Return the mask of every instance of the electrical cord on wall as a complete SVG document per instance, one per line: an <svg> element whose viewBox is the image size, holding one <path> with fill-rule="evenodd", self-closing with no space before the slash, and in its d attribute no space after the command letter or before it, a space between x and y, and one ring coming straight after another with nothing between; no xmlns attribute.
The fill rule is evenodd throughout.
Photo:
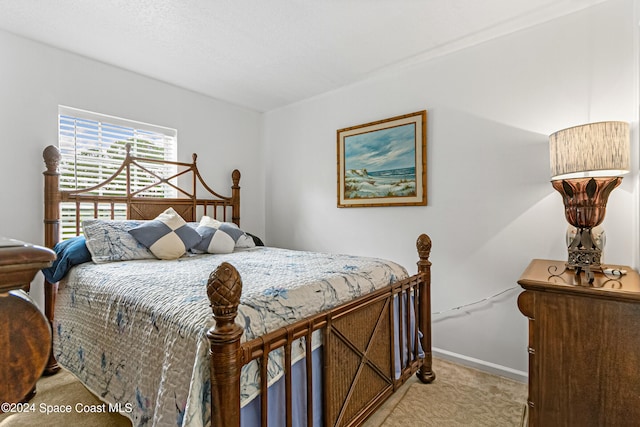
<svg viewBox="0 0 640 427"><path fill-rule="evenodd" d="M464 309L468 307L474 306L482 303L496 298L503 294L515 289L519 286L514 286L503 290L493 295L484 298L480 300L469 303L459 306L440 311L436 312L432 312L432 315L439 315Z"/></svg>

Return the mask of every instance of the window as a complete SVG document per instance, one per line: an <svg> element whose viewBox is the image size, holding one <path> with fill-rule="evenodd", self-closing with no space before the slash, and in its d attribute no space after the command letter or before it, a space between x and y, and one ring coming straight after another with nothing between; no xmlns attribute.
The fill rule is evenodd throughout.
<svg viewBox="0 0 640 427"><path fill-rule="evenodd" d="M177 130L133 121L63 106L59 106L59 147L61 154L60 169L60 189L67 190L90 188L104 181L115 173L126 156L126 144L131 144L131 155L145 157L161 160L176 161L177 153ZM75 206L63 202L61 209L61 225L63 238L75 235ZM122 175L105 186L96 189L95 194L102 196L126 196L126 177ZM131 174L132 192L138 191L157 180L139 168L132 168ZM176 173L176 165L148 163L143 166L164 178L172 176ZM176 189L166 184L144 191L144 196L161 197L176 197ZM93 205L85 207L81 205L81 218L92 218L96 216ZM115 207L115 219L122 219L126 218L126 208L123 203ZM105 206L97 211L98 217L111 217L111 207Z"/></svg>

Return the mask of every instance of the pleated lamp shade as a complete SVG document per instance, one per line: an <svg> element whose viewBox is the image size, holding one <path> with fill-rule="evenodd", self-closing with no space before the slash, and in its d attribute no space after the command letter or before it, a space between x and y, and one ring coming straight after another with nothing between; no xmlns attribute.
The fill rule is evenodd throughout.
<svg viewBox="0 0 640 427"><path fill-rule="evenodd" d="M625 122L613 121L607 121L582 125L561 130L550 135L550 159L552 180L593 177L599 177L618 176L629 172L630 152L629 124Z"/></svg>

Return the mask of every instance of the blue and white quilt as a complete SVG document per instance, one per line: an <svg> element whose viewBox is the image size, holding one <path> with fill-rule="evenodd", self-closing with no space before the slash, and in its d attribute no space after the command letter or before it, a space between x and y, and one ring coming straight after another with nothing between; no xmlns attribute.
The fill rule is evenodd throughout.
<svg viewBox="0 0 640 427"><path fill-rule="evenodd" d="M243 282L242 298L236 322L245 328L243 342L408 277L406 270L396 263L379 259L259 247L223 255L196 255L168 261L146 259L102 264L86 263L74 267L60 284L55 311L54 336L54 354L60 365L72 372L91 390L109 404L120 403L121 412L132 420L134 426L210 426L210 404L208 344L205 333L214 323L206 292L206 283L211 272L224 260L237 267ZM243 406L259 393L259 379L255 364L249 364L242 371ZM270 383L280 376L278 361L269 364ZM303 345L300 349L296 357L304 357Z"/></svg>

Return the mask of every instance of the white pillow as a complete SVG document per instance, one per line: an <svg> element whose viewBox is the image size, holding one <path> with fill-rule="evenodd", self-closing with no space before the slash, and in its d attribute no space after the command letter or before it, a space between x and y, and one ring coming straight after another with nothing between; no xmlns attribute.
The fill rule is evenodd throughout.
<svg viewBox="0 0 640 427"><path fill-rule="evenodd" d="M133 236L128 233L131 229L139 226L146 222L139 220L116 220L90 219L82 221L82 227L86 240L86 245L92 256L93 262L98 263L143 259L154 259L155 257L147 248L136 240Z"/></svg>

